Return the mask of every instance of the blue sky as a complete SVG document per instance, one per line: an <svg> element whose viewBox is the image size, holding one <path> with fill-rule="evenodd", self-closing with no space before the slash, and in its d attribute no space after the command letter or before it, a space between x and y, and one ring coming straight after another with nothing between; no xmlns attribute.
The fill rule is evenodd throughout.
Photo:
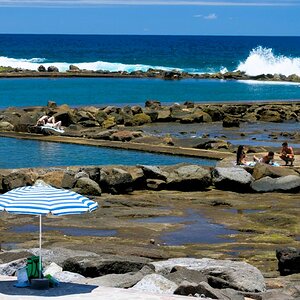
<svg viewBox="0 0 300 300"><path fill-rule="evenodd" d="M282 35L299 36L300 30L300 25L298 21L300 14L300 0L243 0L217 1L213 0L203 1L191 0L187 1L177 0L8 0L4 1L0 0L0 33L4 33L83 34L152 34L193 35Z"/></svg>

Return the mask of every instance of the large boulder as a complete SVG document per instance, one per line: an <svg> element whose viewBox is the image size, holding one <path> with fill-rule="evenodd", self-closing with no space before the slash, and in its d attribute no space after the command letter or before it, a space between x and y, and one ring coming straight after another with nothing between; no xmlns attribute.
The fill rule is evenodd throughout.
<svg viewBox="0 0 300 300"><path fill-rule="evenodd" d="M130 256L104 255L100 257L92 258L86 258L76 257L70 258L64 261L63 266L63 270L78 273L84 276L93 278L109 274L123 274L131 272L137 272L143 268L150 260L145 258Z"/></svg>
<svg viewBox="0 0 300 300"><path fill-rule="evenodd" d="M268 176L262 178L253 182L251 185L252 189L257 192L268 192L279 191L298 192L300 189L300 176L294 175L287 175L289 176L285 176L277 178L272 178Z"/></svg>
<svg viewBox="0 0 300 300"><path fill-rule="evenodd" d="M286 176L291 175L300 175L296 171L290 168L282 168L274 166L267 164L261 163L257 163L254 168L253 171L252 175L255 180L257 180L267 176L274 178Z"/></svg>
<svg viewBox="0 0 300 300"><path fill-rule="evenodd" d="M101 188L104 192L109 192L115 194L124 193L132 191L133 187L133 179L130 173L120 168L114 168L106 167L101 169L100 174L100 179L99 183Z"/></svg>
<svg viewBox="0 0 300 300"><path fill-rule="evenodd" d="M167 178L167 189L186 191L204 190L211 185L211 175L210 171L200 166L196 165L184 165L186 166L181 166L169 173L169 175Z"/></svg>
<svg viewBox="0 0 300 300"><path fill-rule="evenodd" d="M180 266L192 270L198 271L207 275L209 280L209 284L213 287L220 288L231 288L242 291L249 292L263 292L266 288L264 278L260 271L256 267L244 262L225 260L218 260L205 258L201 259L191 258L175 258L164 261L152 262L151 265L155 266L155 271L160 274L165 275L169 274L173 269L175 267Z"/></svg>
<svg viewBox="0 0 300 300"><path fill-rule="evenodd" d="M240 125L240 120L237 118L232 117L230 116L226 116L223 120L223 124L222 122L223 127L239 127Z"/></svg>
<svg viewBox="0 0 300 300"><path fill-rule="evenodd" d="M223 190L226 190L242 192L246 192L250 190L250 186L253 180L253 178L250 173L247 172L247 171L240 167L232 167L226 168L220 167L216 167L212 172L213 182L216 188Z"/></svg>
<svg viewBox="0 0 300 300"><path fill-rule="evenodd" d="M286 248L276 249L276 256L278 260L278 269L280 273L280 275L288 275L296 273L300 273L300 249L292 248L293 247L288 247Z"/></svg>
<svg viewBox="0 0 300 300"><path fill-rule="evenodd" d="M142 169L146 178L149 179L156 179L166 181L169 175L168 172L164 171L161 167L157 166L145 165L140 165L140 166Z"/></svg>
<svg viewBox="0 0 300 300"><path fill-rule="evenodd" d="M16 171L18 172L13 172L5 176L3 176L2 183L2 188L3 192L6 192L15 188L24 186L28 186L33 184L33 180L30 175L26 173L21 171Z"/></svg>
<svg viewBox="0 0 300 300"><path fill-rule="evenodd" d="M86 177L82 177L78 179L75 185L75 189L81 194L88 195L101 196L101 192L102 192L100 187L98 184L98 183L91 179Z"/></svg>

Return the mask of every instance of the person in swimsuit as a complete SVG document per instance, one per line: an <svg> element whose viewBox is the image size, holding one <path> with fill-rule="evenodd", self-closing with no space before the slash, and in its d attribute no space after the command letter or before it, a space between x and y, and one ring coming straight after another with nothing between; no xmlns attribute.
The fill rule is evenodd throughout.
<svg viewBox="0 0 300 300"><path fill-rule="evenodd" d="M289 161L291 164L292 167L295 159L294 156L294 152L292 147L287 145L289 144L287 142L283 142L285 143L282 143L282 148L280 156L281 159L285 161L285 165L287 166Z"/></svg>

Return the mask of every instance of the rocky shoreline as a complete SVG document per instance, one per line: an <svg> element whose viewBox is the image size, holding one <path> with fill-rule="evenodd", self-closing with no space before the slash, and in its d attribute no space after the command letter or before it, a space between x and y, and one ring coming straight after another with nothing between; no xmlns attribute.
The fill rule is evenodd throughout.
<svg viewBox="0 0 300 300"><path fill-rule="evenodd" d="M298 195L300 190L300 167L283 168L260 164L253 167L234 167L234 147L224 140L207 137L196 139L178 139L169 135L157 136L146 134L143 127L153 123L181 124L222 122L222 128L237 128L244 122L299 122L300 115L299 102L230 104L214 104L200 105L188 102L182 105L163 106L157 101L148 101L145 106L121 107L108 106L100 108L94 107L74 108L49 102L47 107L11 108L0 111L0 126L3 136L10 136L57 141L71 139L88 143L101 142L126 148L130 145L138 145L146 152L150 144L170 152L181 149L184 156L190 151L201 157L201 152L222 160L213 168L184 164L169 166L102 166L62 167L0 170L0 192L3 193L18 186L31 185L39 178L54 186L71 189L91 197L100 204L100 208L88 217L76 216L58 219L49 217L44 224L57 230L45 232L43 239L47 267L52 263L54 275L64 282L77 282L105 286L113 284L118 287L139 289L148 292L199 296L203 295L215 299L275 299L297 299L300 295L298 287L300 280L297 267L300 230L299 223ZM224 242L210 243L203 231L199 236L199 242L170 244L164 242L163 234L175 232L202 218L202 213L209 219L208 226L220 224L233 231L223 234ZM3 213L0 223L2 245L8 247L29 249L36 246L35 233L14 232L11 228L35 223L34 217L17 218ZM0 272L5 275L8 270L14 270L8 275L13 275L18 266L24 265L24 258L35 251L18 254L20 250L0 251ZM39 130L34 124L41 114L53 115L65 125L65 132L60 136L53 136ZM116 230L109 236L81 236L62 234L63 227L78 231L86 229L105 230ZM295 131L286 133L285 139L299 141L299 135L295 126ZM175 216L188 218L174 224L167 218ZM160 223L150 223L152 217L166 218ZM263 147L253 147L250 152L261 152ZM87 255L76 253L78 249L90 251ZM140 218L147 218L149 222L136 222ZM277 138L282 133L271 133ZM88 273L86 269L93 270L94 274ZM189 213L197 216L189 219ZM211 266L208 272L204 264ZM56 247L64 247L56 252ZM293 271L285 273L288 268Z"/></svg>
<svg viewBox="0 0 300 300"><path fill-rule="evenodd" d="M254 76L247 75L245 72L237 71L221 73L221 72L209 74L211 73L198 74L183 72L176 70L168 71L157 69L149 69L146 71L134 71L129 73L125 71L113 72L102 70L93 71L89 70L82 70L74 65L70 65L68 71L64 72L59 72L59 69L55 66L50 66L46 69L43 65L39 65L38 70L32 70L8 67L0 67L0 77L6 78L51 77L61 78L70 77L78 77L93 78L97 77L102 78L156 78L169 80L192 79L206 79L229 80L250 80L265 81L288 82L300 83L300 77L295 74L287 76L280 74L262 74Z"/></svg>

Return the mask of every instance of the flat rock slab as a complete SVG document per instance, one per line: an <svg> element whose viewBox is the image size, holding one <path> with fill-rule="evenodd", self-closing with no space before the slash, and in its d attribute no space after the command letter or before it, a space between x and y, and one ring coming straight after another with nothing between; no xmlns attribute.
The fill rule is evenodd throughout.
<svg viewBox="0 0 300 300"><path fill-rule="evenodd" d="M166 295L161 295L129 290L106 287L100 287L93 285L80 284L64 283L59 287L46 290L35 290L28 288L16 288L12 286L16 282L17 278L8 276L0 276L0 299L41 299L41 297L47 297L47 299L94 299L98 299L139 300L183 300L187 300L186 296ZM211 298L201 298L209 300Z"/></svg>

